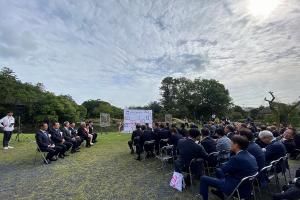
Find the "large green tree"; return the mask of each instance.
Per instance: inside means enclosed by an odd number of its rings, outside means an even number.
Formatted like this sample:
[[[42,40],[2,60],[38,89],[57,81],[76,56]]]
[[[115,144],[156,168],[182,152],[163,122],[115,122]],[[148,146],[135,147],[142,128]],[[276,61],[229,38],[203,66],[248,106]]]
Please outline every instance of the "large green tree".
[[[166,112],[167,112],[179,117],[185,117],[194,118],[198,119],[202,117],[208,118],[213,112],[219,116],[225,116],[228,109],[231,103],[231,99],[227,90],[224,85],[215,80],[201,79],[199,78],[192,80],[183,77],[179,78],[167,77],[162,80],[160,89],[162,98],[161,102]]]

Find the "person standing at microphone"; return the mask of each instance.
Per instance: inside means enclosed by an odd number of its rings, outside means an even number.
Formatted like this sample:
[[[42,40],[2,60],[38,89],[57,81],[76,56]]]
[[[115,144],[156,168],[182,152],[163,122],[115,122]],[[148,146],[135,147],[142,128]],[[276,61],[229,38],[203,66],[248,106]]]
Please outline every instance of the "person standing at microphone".
[[[8,111],[6,116],[4,118],[0,119],[0,127],[3,127],[4,134],[3,141],[3,146],[4,150],[6,150],[14,148],[14,147],[9,146],[9,142],[11,138],[12,132],[13,134],[15,120],[13,116],[13,112],[12,111]]]

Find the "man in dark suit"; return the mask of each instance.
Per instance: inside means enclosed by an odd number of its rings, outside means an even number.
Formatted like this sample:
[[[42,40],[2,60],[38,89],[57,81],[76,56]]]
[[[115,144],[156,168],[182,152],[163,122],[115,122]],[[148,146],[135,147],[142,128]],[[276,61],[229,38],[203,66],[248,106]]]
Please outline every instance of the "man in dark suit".
[[[140,139],[140,147],[143,148],[146,153],[146,158],[148,158],[155,155],[153,153],[155,143],[151,144],[145,144],[145,142],[148,142],[154,140],[154,135],[152,129],[148,128],[150,127],[146,128],[148,127],[144,125],[141,126],[142,133]]]
[[[220,197],[224,199],[223,194],[230,195],[234,189],[243,178],[249,176],[254,175],[258,171],[258,167],[255,158],[246,150],[249,144],[248,140],[245,137],[236,135],[232,137],[232,141],[231,150],[235,155],[230,157],[229,161],[216,170],[217,178],[206,176],[202,176],[200,182],[200,193],[202,196],[203,200],[208,200],[208,190],[209,186],[216,188],[217,190],[212,191]],[[240,194],[242,198],[250,197],[251,193],[251,185],[245,184],[240,190]]]
[[[159,123],[156,122],[154,125],[153,132],[155,143],[155,151],[158,156],[159,153],[159,137],[158,133],[160,129],[159,127]]]
[[[242,136],[243,136],[249,141],[249,145],[248,146],[247,151],[254,156],[257,162],[257,164],[260,171],[264,166],[265,168],[265,155],[262,149],[259,145],[254,142],[254,134],[248,129],[243,128],[238,131],[238,133]]]
[[[188,135],[188,130],[187,130],[185,125],[183,122],[180,126],[179,132],[182,136],[183,137],[187,137]]]
[[[141,127],[138,123],[136,126],[136,131],[135,129],[132,133],[131,139],[132,140],[128,141],[129,148],[131,149],[131,154],[135,153],[134,152],[133,145],[136,146],[136,152],[138,155],[137,160],[141,160],[140,156],[142,149],[140,147],[140,141],[142,133],[141,128]]]
[[[183,139],[183,136],[178,132],[177,128],[173,128],[175,127],[171,128],[171,131],[170,142],[173,146],[174,144],[175,149],[177,148],[178,142],[180,139]]]
[[[68,142],[64,139],[63,134],[59,128],[60,128],[60,124],[58,122],[54,122],[52,125],[52,129],[50,129],[51,139],[55,144],[56,146],[60,146],[63,150],[61,154],[59,154],[60,159],[61,158],[64,158],[65,156],[69,156],[68,155],[64,153],[69,150],[72,146],[72,143]]]
[[[69,131],[70,125],[70,124],[67,120],[65,123],[64,121],[64,126],[61,130],[63,135],[63,137],[67,142],[72,143],[72,146],[71,153],[75,153],[75,152],[79,151],[78,146],[79,148],[76,138],[72,136],[70,129]]]
[[[81,122],[80,125],[80,126],[77,132],[78,135],[81,139],[83,142],[85,139],[86,143],[86,147],[88,148],[91,147],[91,140],[87,131],[86,123],[85,122]]]
[[[211,137],[210,136],[210,132],[208,128],[203,128],[202,130],[201,128],[201,133],[202,137],[201,144],[204,148],[207,153],[209,154],[213,152],[216,152],[216,141]]]
[[[175,171],[180,173],[183,171],[188,171],[189,166],[193,158],[198,158],[206,160],[208,157],[208,155],[203,146],[196,143],[196,138],[200,135],[200,131],[197,129],[193,128],[189,130],[189,136],[188,138],[179,140],[178,143],[177,147],[179,152],[179,155],[177,159],[174,164],[175,166]],[[202,170],[197,167],[193,167],[192,172],[193,170],[193,174],[200,175],[201,175]],[[198,164],[195,164],[198,166],[199,162]],[[194,169],[197,168],[197,170]]]
[[[83,141],[80,137],[79,135],[78,137],[78,133],[75,127],[75,123],[74,122],[70,122],[70,126],[69,129],[72,137],[76,139],[77,140],[78,148],[79,150],[80,148],[80,146]]]
[[[275,193],[271,196],[273,196],[273,200],[299,200],[300,198],[300,178],[297,178],[295,184],[291,184],[285,187],[283,192],[281,193]]]
[[[281,140],[276,140],[276,139],[270,131],[266,130],[260,132],[259,135],[260,140],[265,144],[267,144],[266,148],[264,149],[265,151],[265,155],[266,163],[267,165],[271,163],[272,161],[277,160],[281,157],[285,156],[286,154],[286,150],[284,145]]]
[[[282,138],[283,136],[282,141],[286,149],[287,153],[289,153],[291,159],[295,159],[297,156],[298,152],[295,150],[297,149],[296,146],[295,139],[294,139],[296,134],[296,130],[293,128],[287,128],[283,134],[282,136]]]
[[[61,147],[55,145],[51,140],[49,136],[47,131],[48,129],[48,124],[46,123],[41,123],[40,126],[40,130],[38,130],[35,136],[36,140],[36,142],[42,152],[48,152],[47,157],[46,155],[47,162],[45,161],[44,160],[45,164],[50,164],[51,162],[52,161],[56,161],[57,159],[56,157],[58,154],[63,152]]]
[[[163,123],[161,123],[160,126],[160,130],[158,132],[158,136],[159,146],[160,148],[167,145],[167,142],[161,141],[163,140],[167,140],[169,139],[171,135],[169,127],[165,127]]]

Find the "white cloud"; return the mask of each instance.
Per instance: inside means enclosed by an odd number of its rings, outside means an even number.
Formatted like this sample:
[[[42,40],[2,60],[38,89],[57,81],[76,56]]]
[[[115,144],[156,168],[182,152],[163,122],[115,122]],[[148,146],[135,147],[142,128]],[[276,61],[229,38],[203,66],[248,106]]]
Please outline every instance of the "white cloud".
[[[300,3],[296,0],[284,0],[267,16],[260,18],[249,12],[249,0],[233,1],[221,1],[217,0],[207,1],[192,0],[162,1],[98,1],[94,0],[78,1],[59,0],[49,1],[18,1],[0,0],[0,66],[10,66],[17,73],[21,80],[29,82],[44,82],[47,89],[59,94],[71,94],[79,104],[84,100],[100,98],[121,106],[142,105],[159,98],[159,84],[164,76],[183,75],[190,77],[214,78],[225,84],[236,104],[253,106],[261,104],[268,91],[273,90],[285,102],[294,101],[299,95],[296,91],[300,90],[299,76],[300,72],[300,36],[299,32],[300,22]]]

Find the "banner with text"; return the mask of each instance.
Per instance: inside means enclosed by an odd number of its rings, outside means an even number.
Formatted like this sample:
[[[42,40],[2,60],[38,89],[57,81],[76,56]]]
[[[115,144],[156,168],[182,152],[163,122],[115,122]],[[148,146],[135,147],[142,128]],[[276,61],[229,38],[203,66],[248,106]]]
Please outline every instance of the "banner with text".
[[[152,126],[152,121],[153,123],[152,114],[152,110],[144,110],[128,109],[124,109],[124,128],[123,132],[127,132],[127,133],[131,132],[136,129],[135,128],[136,124],[140,124],[142,125],[146,123],[148,123],[151,128]]]

